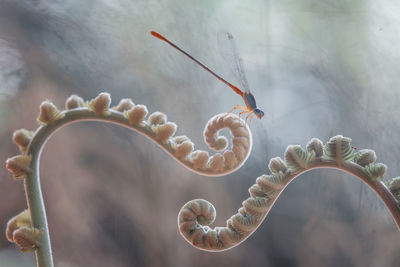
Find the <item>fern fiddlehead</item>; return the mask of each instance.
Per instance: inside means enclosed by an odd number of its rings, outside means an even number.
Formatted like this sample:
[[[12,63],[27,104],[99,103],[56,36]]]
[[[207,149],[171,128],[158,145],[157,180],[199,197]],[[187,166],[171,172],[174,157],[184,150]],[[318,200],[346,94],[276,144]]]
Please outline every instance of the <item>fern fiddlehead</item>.
[[[241,243],[255,231],[265,218],[279,196],[287,185],[302,173],[317,168],[333,168],[342,170],[357,177],[372,188],[380,197],[389,210],[400,231],[400,209],[398,203],[400,199],[400,178],[395,178],[391,180],[389,189],[381,180],[386,170],[386,165],[379,163],[375,163],[376,157],[372,150],[364,150],[354,153],[354,148],[350,146],[351,139],[338,135],[330,139],[325,146],[320,140],[313,138],[307,145],[305,150],[298,145],[287,147],[284,157],[285,161],[278,157],[270,160],[269,167],[271,174],[258,177],[255,184],[249,188],[250,197],[243,202],[237,213],[227,220],[225,227],[210,228],[209,225],[214,221],[216,213],[214,206],[206,200],[198,199],[190,201],[183,206],[178,216],[179,229],[183,237],[196,248],[211,251],[221,251],[229,249]]]
[[[180,163],[192,171],[206,176],[221,176],[237,170],[247,159],[252,146],[252,139],[250,131],[246,124],[234,114],[219,114],[210,119],[203,133],[205,141],[209,147],[217,152],[210,157],[208,152],[194,149],[194,145],[187,136],[174,136],[177,128],[176,124],[168,121],[166,115],[160,112],[154,112],[146,118],[148,111],[145,105],[135,105],[130,99],[123,99],[117,106],[110,108],[110,95],[102,92],[97,98],[87,102],[77,96],[71,96],[66,102],[66,110],[61,111],[49,101],[41,103],[38,121],[41,125],[35,132],[21,129],[14,132],[13,139],[23,154],[7,159],[7,167],[13,174],[15,179],[23,179],[29,209],[17,215],[9,221],[6,233],[7,239],[19,245],[23,251],[36,251],[38,266],[53,266],[50,241],[38,170],[41,151],[47,139],[57,130],[63,126],[77,121],[94,120],[117,124],[136,131],[152,140]],[[380,197],[389,210],[400,230],[400,211],[398,203],[400,202],[400,178],[394,178],[388,184],[388,188],[381,180],[387,168],[383,163],[375,163],[376,157],[375,152],[367,149],[356,151],[350,144],[351,139],[339,135],[332,138],[324,145],[319,139],[313,138],[304,149],[300,145],[288,146],[283,159],[277,157],[270,160],[269,167],[271,174],[258,177],[255,184],[249,188],[250,197],[243,201],[243,206],[228,220],[225,227],[209,227],[217,215],[214,206],[205,200],[199,199],[190,201],[183,206],[178,215],[179,230],[185,239],[197,248],[210,251],[222,251],[238,245],[253,233],[262,222],[286,186],[294,179],[303,173],[316,168],[336,168],[354,175],[370,186]],[[229,128],[232,134],[232,147],[228,149],[228,138],[217,135],[222,128]]]
[[[192,171],[206,176],[221,176],[239,169],[248,157],[252,146],[251,134],[248,126],[235,115],[226,113],[215,116],[209,120],[204,131],[204,138],[209,147],[217,151],[226,150],[223,154],[219,153],[209,156],[208,152],[199,150],[193,151],[194,145],[187,136],[174,136],[177,128],[177,124],[167,121],[167,115],[160,112],[154,112],[146,119],[148,112],[145,105],[135,105],[130,99],[122,99],[117,107],[110,108],[111,99],[109,93],[102,93],[94,99],[86,103],[79,97],[74,95],[66,100],[66,110],[62,111],[58,110],[56,106],[49,101],[44,101],[40,107],[40,113],[37,120],[42,125],[33,133],[24,129],[15,131],[13,139],[23,154],[8,159],[6,165],[16,179],[24,179],[25,189],[31,222],[28,233],[23,232],[26,238],[22,239],[18,231],[28,225],[18,223],[19,216],[15,217],[14,229],[8,228],[8,239],[18,244],[27,244],[31,248],[20,247],[24,250],[35,250],[38,266],[43,267],[53,266],[52,256],[45,209],[41,191],[39,173],[39,160],[42,148],[48,138],[57,130],[63,126],[78,121],[103,121],[119,125],[134,130],[152,140],[180,163]],[[233,136],[232,147],[227,150],[228,144],[227,138],[217,135],[222,128],[229,128]]]

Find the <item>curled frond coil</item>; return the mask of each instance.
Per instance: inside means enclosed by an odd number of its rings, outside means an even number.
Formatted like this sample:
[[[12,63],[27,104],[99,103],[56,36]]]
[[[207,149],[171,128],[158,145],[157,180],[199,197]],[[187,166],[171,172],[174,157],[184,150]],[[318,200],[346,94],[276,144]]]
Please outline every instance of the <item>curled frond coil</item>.
[[[24,129],[19,129],[21,130],[16,130],[13,134],[13,141],[18,147],[22,153],[25,152],[26,149],[29,144],[34,133],[31,131]]]
[[[44,231],[43,229],[40,230],[35,228],[23,226],[19,228],[13,232],[13,239],[15,243],[19,246],[22,252],[32,252],[40,246],[40,239]]]
[[[324,154],[322,157],[323,160],[328,162],[330,161],[334,161],[338,164],[341,165],[345,162],[353,160],[354,154],[353,155],[354,149],[350,144],[351,140],[352,139],[345,137],[344,138],[341,134],[336,136],[332,137],[327,143],[324,148]]]
[[[385,164],[381,163],[373,163],[366,165],[363,169],[363,170],[371,179],[380,180],[381,180],[386,171],[387,168]]]
[[[302,149],[301,146],[297,145],[291,145],[287,147],[285,154],[285,160],[287,165],[292,173],[296,173],[300,171],[300,170],[307,169],[310,162],[314,160],[315,156],[315,151],[311,150],[310,151]]]
[[[39,115],[37,119],[38,122],[43,125],[52,124],[56,121],[61,119],[66,115],[60,111],[51,101],[47,100],[46,101],[42,102],[40,106],[40,111]]]
[[[369,149],[364,149],[360,150],[354,154],[354,162],[355,162],[360,165],[365,167],[367,165],[375,162],[377,157],[374,151]]]
[[[286,173],[286,172],[288,168],[285,162],[279,157],[276,157],[271,159],[268,166],[271,172],[274,173],[280,173],[278,172]]]
[[[323,143],[320,139],[316,138],[312,138],[307,144],[306,147],[307,151],[314,151],[315,153],[315,157],[321,157],[323,154]]]
[[[155,111],[157,112],[152,113],[149,117],[147,121],[148,124],[153,126],[157,125],[161,125],[166,123],[167,122],[167,118],[166,114],[165,114],[161,112]]]
[[[30,166],[32,157],[32,155],[18,155],[11,158],[7,159],[6,164],[6,168],[11,172],[12,172],[15,179],[22,179],[26,178],[28,174],[31,170]]]
[[[127,98],[123,98],[125,99],[121,99],[118,105],[112,108],[114,110],[122,113],[127,110],[130,110],[134,105],[134,104],[131,99]]]
[[[243,164],[248,158],[252,145],[252,139],[250,131],[247,125],[236,115],[229,113],[224,113],[212,117],[208,122],[203,133],[205,141],[210,148],[219,151],[226,149],[228,143],[226,137],[218,135],[219,131],[225,128],[229,128],[233,137],[232,138],[232,147],[222,155],[218,153],[211,157],[208,162],[204,167],[212,173],[222,173],[226,174],[231,172],[235,169]],[[191,157],[193,165],[202,165],[197,163],[197,157]],[[204,160],[203,158],[199,158],[200,162]],[[195,156],[199,154],[197,151]]]
[[[246,239],[260,224],[272,206],[275,200],[284,187],[284,175],[281,171],[279,176],[273,175],[263,175],[257,179],[257,184],[253,185],[249,190],[251,196],[242,203],[243,207],[239,209],[237,214],[228,219],[225,227],[216,227],[213,229],[208,226],[215,220],[215,209],[213,205],[207,201],[202,199],[198,199],[190,201],[183,206],[178,216],[178,223],[180,232],[188,242],[197,248],[212,251],[218,251],[225,250],[237,245]]]
[[[87,105],[88,109],[92,111],[97,115],[109,115],[109,109],[111,101],[111,98],[109,93],[100,93],[97,97],[88,102]]]
[[[28,210],[24,210],[24,211],[10,219],[7,224],[6,232],[6,236],[9,241],[15,243],[20,247],[22,252],[31,252],[40,246],[40,240],[43,230],[39,230],[31,227],[31,222],[30,215]]]
[[[65,107],[67,109],[72,109],[84,107],[86,106],[86,104],[82,98],[76,95],[72,95],[66,100]]]
[[[10,242],[14,242],[13,237],[13,232],[19,228],[23,226],[31,226],[31,222],[30,215],[27,209],[20,213],[9,220],[7,224],[6,231],[6,237]]]
[[[190,201],[183,206],[178,216],[178,224],[181,235],[193,246],[200,249],[210,251],[221,251],[229,249],[241,243],[256,230],[266,216],[285,187],[294,179],[304,172],[316,168],[336,168],[349,173],[359,178],[372,188],[381,198],[391,213],[400,230],[400,209],[397,203],[400,202],[400,178],[393,179],[390,185],[390,190],[380,181],[386,169],[386,165],[371,163],[365,166],[362,165],[375,159],[375,153],[370,150],[361,151],[355,158],[353,154],[353,149],[350,145],[350,139],[342,136],[337,136],[330,139],[323,150],[323,143],[319,139],[313,138],[307,145],[306,151],[299,146],[288,146],[285,153],[285,161],[278,157],[270,160],[269,168],[273,174],[267,175],[262,175],[256,179],[256,183],[249,188],[250,197],[243,202],[237,213],[227,220],[225,227],[216,227],[212,229],[209,225],[215,220],[216,212],[214,206],[206,200],[198,199]]]

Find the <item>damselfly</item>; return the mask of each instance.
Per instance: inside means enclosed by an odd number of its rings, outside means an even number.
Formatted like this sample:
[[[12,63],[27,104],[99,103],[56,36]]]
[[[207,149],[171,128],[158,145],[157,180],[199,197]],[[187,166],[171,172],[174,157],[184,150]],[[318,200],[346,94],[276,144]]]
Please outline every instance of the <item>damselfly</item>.
[[[219,80],[227,85],[243,98],[246,108],[240,105],[236,105],[230,112],[234,110],[240,110],[239,116],[243,114],[249,113],[246,117],[246,122],[248,118],[251,122],[252,117],[255,115],[260,119],[264,116],[264,112],[257,108],[256,101],[253,95],[249,90],[248,85],[243,69],[241,60],[235,50],[234,56],[237,58],[234,58],[235,68],[238,74],[240,79],[239,79],[244,90],[243,91],[237,87],[230,83],[225,80],[189,54],[160,34],[154,31],[151,31],[151,34],[155,37],[167,43],[176,49],[184,54],[192,60],[198,64],[204,69],[213,75]],[[232,35],[227,32],[226,37],[231,42],[232,49],[236,49],[234,41]]]

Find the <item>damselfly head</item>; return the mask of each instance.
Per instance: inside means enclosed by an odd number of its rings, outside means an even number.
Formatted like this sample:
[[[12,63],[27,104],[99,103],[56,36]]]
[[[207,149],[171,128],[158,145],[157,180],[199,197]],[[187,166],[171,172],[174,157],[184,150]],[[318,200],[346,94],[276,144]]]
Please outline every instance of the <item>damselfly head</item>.
[[[264,112],[261,110],[257,108],[254,109],[254,114],[260,119],[264,116]]]

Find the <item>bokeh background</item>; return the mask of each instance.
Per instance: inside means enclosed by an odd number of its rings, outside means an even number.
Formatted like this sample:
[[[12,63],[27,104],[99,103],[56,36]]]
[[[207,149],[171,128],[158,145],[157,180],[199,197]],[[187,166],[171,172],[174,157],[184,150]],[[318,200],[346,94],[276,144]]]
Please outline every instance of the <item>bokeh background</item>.
[[[254,119],[251,126],[254,144],[249,160],[239,171],[224,177],[212,178],[194,174],[177,163],[152,142],[134,132],[116,126],[95,122],[76,123],[59,130],[46,144],[41,160],[41,176],[56,266],[118,266],[400,266],[400,234],[388,212],[376,195],[356,178],[336,170],[316,170],[302,175],[287,188],[258,230],[242,244],[226,252],[210,253],[195,249],[180,236],[177,226],[177,211],[189,200],[201,197],[212,202],[218,211],[215,226],[222,226],[248,196],[248,190],[258,176],[268,172],[267,165],[270,158],[283,155],[286,146],[292,144],[305,145],[313,136],[325,141],[337,134],[352,137],[354,147],[375,149],[379,161],[388,165],[385,180],[399,175],[400,93],[400,3],[396,0],[323,0],[242,1],[238,0],[209,1],[101,0],[92,1],[0,0],[0,163],[0,230],[4,232],[7,221],[26,207],[22,182],[14,180],[3,164],[7,158],[19,153],[11,139],[13,131],[20,128],[36,129],[40,102],[49,98],[61,109],[68,95],[77,94],[88,100],[105,91],[110,92],[114,104],[127,97],[147,106],[150,112],[161,111],[178,124],[178,135],[188,135],[199,149],[207,149],[202,139],[203,126],[213,115],[225,112],[242,101],[238,95],[178,52],[149,34],[151,30],[159,31],[235,85],[237,80],[223,56],[225,50],[218,42],[217,35],[229,30],[235,37],[251,88],[259,106],[266,114],[262,120]],[[33,254],[22,254],[0,234],[0,266],[35,266]]]

